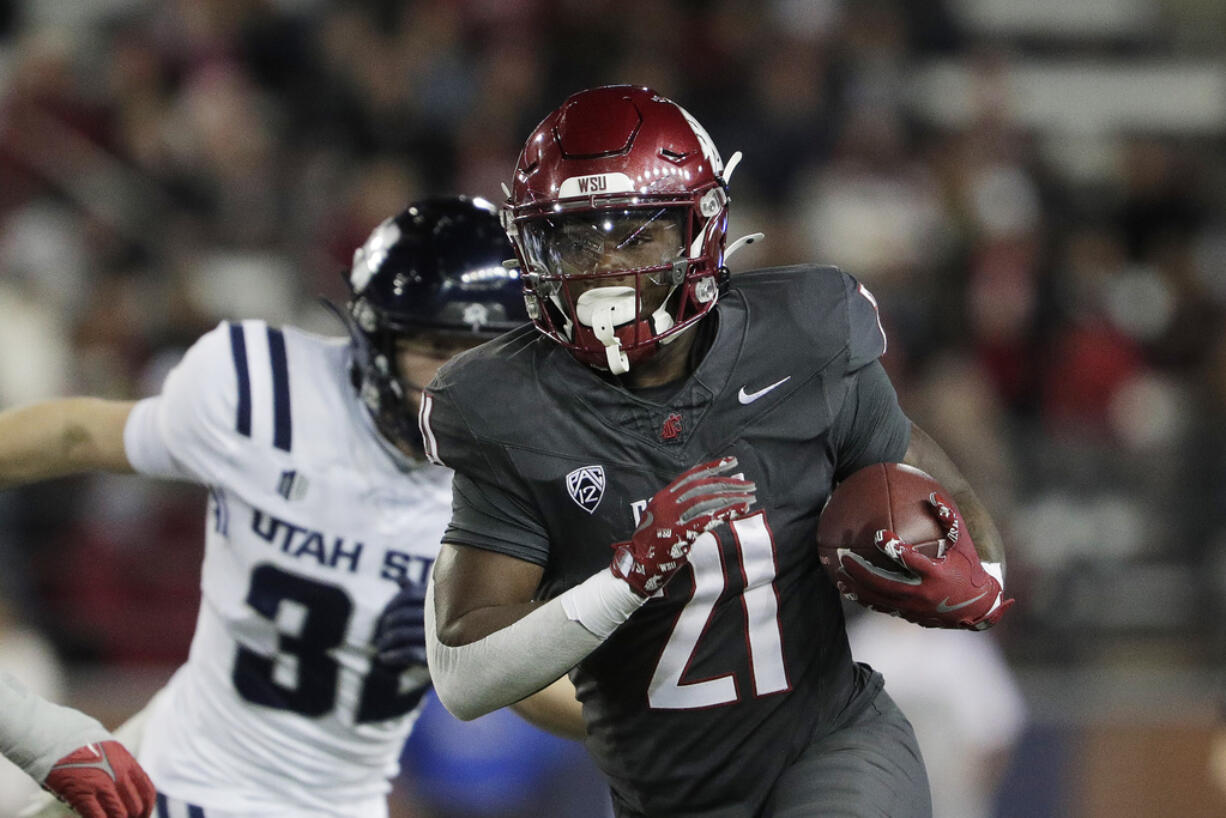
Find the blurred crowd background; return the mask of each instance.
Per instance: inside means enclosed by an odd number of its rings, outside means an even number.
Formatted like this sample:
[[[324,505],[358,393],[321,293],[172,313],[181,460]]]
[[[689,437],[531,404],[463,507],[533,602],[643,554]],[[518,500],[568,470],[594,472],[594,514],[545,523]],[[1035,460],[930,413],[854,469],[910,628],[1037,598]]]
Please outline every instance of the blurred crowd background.
[[[339,274],[369,229],[416,197],[467,192],[500,202],[524,136],[568,94],[598,83],[646,83],[691,110],[724,153],[745,152],[732,180],[732,237],[759,230],[767,237],[732,260],[734,269],[813,261],[843,265],[876,293],[891,342],[885,361],[910,415],[946,446],[994,513],[1009,546],[1009,587],[1019,603],[997,630],[951,646],[945,666],[920,628],[899,629],[879,643],[880,663],[915,656],[887,674],[939,728],[928,756],[981,788],[946,816],[1203,816],[1226,814],[1226,796],[1214,785],[1211,747],[1223,704],[1226,590],[1226,5],[1212,0],[653,0],[641,3],[583,0],[0,0],[0,408],[73,393],[131,399],[152,393],[188,344],[223,318],[259,317],[339,335],[316,299],[343,295]],[[203,492],[128,478],[89,477],[0,493],[0,663],[115,725],[185,657],[199,595]],[[594,815],[602,787],[577,746],[545,738],[502,713],[460,729],[434,705],[409,749],[395,809],[411,816]]]

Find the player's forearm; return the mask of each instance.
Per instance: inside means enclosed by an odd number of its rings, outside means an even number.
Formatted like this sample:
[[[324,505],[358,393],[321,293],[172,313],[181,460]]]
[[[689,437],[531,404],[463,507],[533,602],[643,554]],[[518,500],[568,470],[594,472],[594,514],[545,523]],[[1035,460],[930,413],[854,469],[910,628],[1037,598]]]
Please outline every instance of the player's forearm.
[[[76,710],[51,703],[31,692],[15,678],[0,671],[0,752],[41,784],[56,761],[74,749],[90,743],[110,739],[110,734],[96,720]]]
[[[532,607],[526,615],[463,644],[448,645],[441,640],[435,619],[434,582],[430,584],[425,605],[425,629],[430,673],[439,699],[454,716],[467,721],[519,701],[549,685],[571,669],[596,648],[645,601],[606,569],[548,602]]]
[[[466,645],[480,640],[522,619],[540,606],[541,602],[530,602],[514,605],[505,605],[477,608],[463,614],[445,625],[439,623],[437,637],[444,645],[455,647]]]
[[[131,471],[123,446],[124,424],[134,404],[81,397],[44,402],[0,412],[0,489],[89,470]]]
[[[431,588],[425,604],[428,663],[436,694],[447,710],[461,720],[470,720],[519,701],[544,687],[565,673],[602,642],[578,623],[569,621],[558,599],[538,607],[525,617],[480,639],[458,646],[445,645],[437,639],[433,613],[433,594]]]
[[[952,491],[954,501],[962,515],[981,561],[986,565],[998,565],[1000,572],[998,579],[1003,583],[1006,564],[1006,559],[1003,541],[991,517],[972,489],[968,485],[962,492]]]
[[[903,461],[928,473],[948,491],[961,513],[982,563],[999,566],[1002,583],[1006,561],[1003,540],[990,515],[965,477],[940,446],[926,432],[912,424],[910,444]]]

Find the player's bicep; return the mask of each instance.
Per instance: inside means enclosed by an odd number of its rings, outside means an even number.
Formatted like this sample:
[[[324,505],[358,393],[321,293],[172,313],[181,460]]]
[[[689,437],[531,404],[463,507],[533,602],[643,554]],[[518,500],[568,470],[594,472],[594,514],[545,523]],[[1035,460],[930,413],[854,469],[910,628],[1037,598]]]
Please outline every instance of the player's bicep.
[[[70,398],[44,405],[59,431],[57,452],[62,470],[80,471],[93,470],[127,472],[132,470],[124,449],[123,432],[127,419],[136,403],[90,398]]]
[[[453,646],[471,643],[507,626],[529,613],[535,605],[531,601],[543,575],[543,568],[539,565],[497,552],[445,542],[435,563],[432,576],[434,608],[437,638],[444,644]]]
[[[548,556],[549,547],[548,536],[526,505],[527,500],[510,491],[507,485],[474,479],[457,472],[453,480],[452,517],[443,538],[444,544],[434,569],[436,629],[439,640],[448,645],[468,644],[510,624],[531,610],[529,603],[538,588]]]
[[[125,472],[131,470],[123,450],[122,429],[132,403],[79,397],[55,400],[11,409],[0,414],[0,486],[11,486],[91,470]]]
[[[76,430],[82,442],[78,455],[88,468],[100,468],[104,471],[129,472],[133,470],[124,447],[124,428],[137,401],[121,401],[87,400],[87,406],[80,417],[81,425]]]
[[[874,361],[849,376],[851,380],[832,431],[836,460],[836,479],[840,480],[866,466],[882,462],[898,462],[904,458],[909,446],[912,424],[900,407],[893,386],[879,361]]]
[[[986,563],[998,565],[1003,578],[1005,554],[1002,538],[990,514],[978,497],[969,482],[940,445],[918,426],[912,425],[909,443],[902,462],[925,471],[944,487],[958,507],[966,523],[980,558]]]
[[[87,398],[77,398],[64,402],[63,444],[65,456],[77,470],[92,469],[119,472],[132,471],[125,452],[123,442],[123,431],[128,417],[136,403]]]
[[[911,428],[910,440],[902,462],[926,472],[954,496],[955,501],[971,488],[962,473],[936,441],[919,427],[913,424]]]

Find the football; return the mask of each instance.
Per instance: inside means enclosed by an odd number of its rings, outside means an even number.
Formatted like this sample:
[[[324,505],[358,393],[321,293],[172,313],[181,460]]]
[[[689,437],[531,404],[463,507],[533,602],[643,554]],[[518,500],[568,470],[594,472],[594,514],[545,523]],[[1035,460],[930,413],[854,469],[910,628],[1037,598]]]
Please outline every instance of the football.
[[[940,556],[944,533],[928,500],[934,490],[949,496],[931,476],[919,469],[899,463],[879,463],[858,470],[836,486],[820,516],[817,535],[820,562],[833,580],[839,567],[838,549],[847,549],[858,553],[872,564],[897,571],[899,566],[878,550],[874,540],[875,531],[888,528],[922,553],[933,557]]]

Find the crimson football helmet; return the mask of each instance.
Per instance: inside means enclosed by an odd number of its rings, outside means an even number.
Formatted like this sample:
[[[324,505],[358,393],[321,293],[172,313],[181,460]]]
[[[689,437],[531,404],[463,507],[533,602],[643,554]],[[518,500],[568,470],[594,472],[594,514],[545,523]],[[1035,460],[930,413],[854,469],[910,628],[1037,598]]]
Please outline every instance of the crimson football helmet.
[[[528,314],[538,329],[570,350],[580,361],[621,375],[678,336],[712,309],[727,271],[724,261],[728,197],[723,162],[706,130],[684,109],[647,87],[607,86],[575,93],[544,119],[530,135],[519,157],[502,217],[521,269]]]

